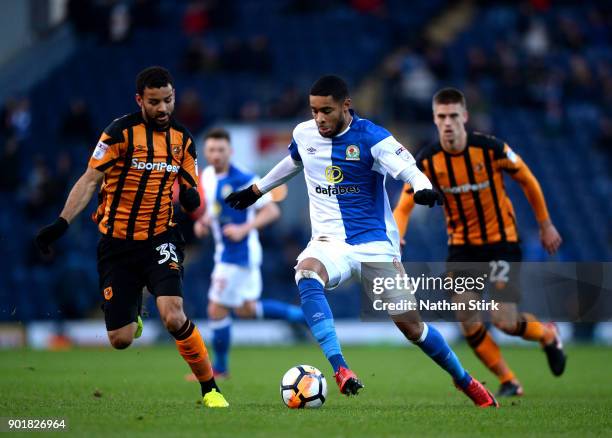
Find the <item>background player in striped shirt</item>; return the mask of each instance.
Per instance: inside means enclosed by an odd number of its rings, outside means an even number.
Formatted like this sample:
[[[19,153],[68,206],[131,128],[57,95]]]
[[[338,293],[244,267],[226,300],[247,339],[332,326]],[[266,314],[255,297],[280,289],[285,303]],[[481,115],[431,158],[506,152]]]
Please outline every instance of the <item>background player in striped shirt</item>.
[[[491,262],[510,267],[506,262],[520,262],[522,258],[513,206],[505,190],[503,172],[519,183],[533,209],[540,228],[541,245],[553,255],[563,241],[550,219],[541,187],[523,160],[505,143],[491,136],[466,131],[465,125],[469,119],[464,95],[458,89],[446,88],[437,92],[433,99],[433,118],[438,130],[439,141],[420,150],[416,156],[417,164],[443,195],[449,247],[448,262]],[[494,325],[508,334],[539,342],[546,353],[551,370],[555,376],[563,373],[566,359],[554,324],[543,324],[529,313],[519,313],[517,303],[520,297],[518,288],[519,264],[514,263],[506,278],[501,277],[490,293],[502,303],[499,311],[491,314]],[[478,357],[499,378],[501,385],[498,394],[504,396],[521,395],[523,390],[518,380],[503,358],[499,348],[477,314],[460,315],[464,335]],[[410,214],[414,206],[414,190],[407,184],[393,213],[401,236],[405,236]]]
[[[213,337],[212,342],[214,353],[214,376],[225,376],[229,373],[228,356],[231,339],[232,311],[238,318],[254,318],[283,319],[293,323],[304,323],[304,317],[301,309],[297,306],[271,299],[260,299],[262,284],[260,267],[263,255],[258,230],[275,221],[280,215],[280,210],[270,194],[262,197],[250,208],[240,211],[231,208],[222,201],[230,193],[250,185],[258,180],[257,176],[231,163],[232,150],[229,133],[220,127],[209,131],[205,137],[204,152],[208,165],[200,174],[200,193],[203,201],[204,213],[200,215],[194,224],[194,232],[197,237],[204,237],[211,229],[215,243],[215,264],[211,278],[211,284],[208,294],[208,318]]]
[[[100,184],[99,205],[93,216],[102,235],[98,245],[97,258],[106,327],[111,345],[118,349],[126,349],[139,334],[142,289],[146,286],[155,297],[162,321],[169,332],[175,339],[180,354],[189,365],[200,383],[204,405],[208,407],[228,407],[227,403],[215,382],[207,350],[198,329],[186,316],[183,310],[182,285],[184,239],[173,221],[172,186],[177,177],[181,188],[179,198],[181,205],[188,211],[194,211],[200,203],[197,187],[197,169],[196,148],[191,134],[172,117],[175,99],[173,80],[168,71],[161,67],[149,67],[138,74],[136,81],[136,101],[141,110],[115,120],[104,130],[89,162],[88,168],[71,190],[63,210],[56,222],[39,231],[36,241],[42,251],[49,251],[49,245],[64,234],[73,220],[87,205]]]

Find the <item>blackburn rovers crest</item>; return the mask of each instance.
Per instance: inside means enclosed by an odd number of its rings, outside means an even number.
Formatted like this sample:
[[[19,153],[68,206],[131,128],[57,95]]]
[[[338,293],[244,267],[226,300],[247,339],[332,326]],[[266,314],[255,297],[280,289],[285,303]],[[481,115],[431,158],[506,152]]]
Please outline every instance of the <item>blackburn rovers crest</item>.
[[[360,150],[359,146],[355,145],[348,145],[346,149],[345,159],[349,161],[356,161],[360,160]]]
[[[230,185],[232,184],[225,184],[221,189],[221,195],[224,200],[227,196],[228,196],[234,191],[232,186]]]

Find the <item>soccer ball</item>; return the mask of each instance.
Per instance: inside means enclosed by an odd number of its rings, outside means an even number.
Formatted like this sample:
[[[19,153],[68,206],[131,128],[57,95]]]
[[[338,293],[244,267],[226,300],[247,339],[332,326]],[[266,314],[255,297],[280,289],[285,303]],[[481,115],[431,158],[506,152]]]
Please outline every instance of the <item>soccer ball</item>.
[[[282,399],[286,406],[292,409],[309,408],[319,408],[324,404],[327,394],[327,385],[326,380],[322,373],[315,367],[307,365],[298,365],[288,370],[284,375],[281,381],[280,390]]]

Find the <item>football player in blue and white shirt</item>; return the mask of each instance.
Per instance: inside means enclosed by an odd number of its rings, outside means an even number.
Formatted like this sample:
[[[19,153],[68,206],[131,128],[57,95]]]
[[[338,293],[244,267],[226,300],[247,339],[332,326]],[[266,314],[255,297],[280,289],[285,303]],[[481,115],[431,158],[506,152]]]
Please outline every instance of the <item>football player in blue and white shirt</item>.
[[[340,77],[329,75],[319,79],[311,88],[309,99],[313,119],[299,124],[294,130],[288,156],[280,162],[261,180],[228,196],[225,201],[239,211],[247,208],[275,187],[303,171],[308,191],[312,238],[306,249],[299,255],[295,276],[306,321],[334,370],[340,392],[347,395],[356,394],[364,386],[345,362],[336,334],[332,314],[323,289],[333,289],[353,276],[361,277],[361,262],[388,262],[398,266],[400,258],[398,233],[386,193],[384,181],[387,174],[411,184],[415,191],[414,199],[416,203],[432,206],[442,203],[442,195],[432,189],[431,183],[417,167],[414,158],[387,130],[359,116],[350,108],[351,102],[346,84]],[[404,335],[451,375],[456,385],[478,406],[498,406],[497,401],[483,385],[467,373],[440,333],[433,327],[422,322],[418,312],[389,311],[390,316]]]
[[[211,278],[211,284],[208,295],[208,315],[213,336],[214,363],[213,368],[216,376],[228,375],[228,355],[230,344],[231,312],[241,318],[259,318],[282,319],[292,322],[303,323],[304,317],[300,307],[271,299],[260,300],[262,289],[262,281],[260,267],[262,260],[262,249],[259,239],[258,230],[276,220],[280,215],[280,209],[269,194],[263,196],[250,208],[240,211],[231,208],[223,202],[224,198],[234,191],[248,186],[259,180],[257,176],[234,165],[230,160],[232,152],[229,133],[223,129],[217,128],[208,132],[205,139],[204,151],[208,166],[200,172],[200,186],[203,190],[205,212],[194,224],[194,231],[197,237],[202,237],[207,234],[210,227],[215,243],[215,264]]]

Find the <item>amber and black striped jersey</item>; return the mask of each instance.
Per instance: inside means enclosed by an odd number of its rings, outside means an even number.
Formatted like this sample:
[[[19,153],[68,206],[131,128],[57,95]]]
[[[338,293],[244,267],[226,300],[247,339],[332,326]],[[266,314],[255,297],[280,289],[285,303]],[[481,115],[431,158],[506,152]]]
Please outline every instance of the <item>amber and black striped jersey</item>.
[[[519,238],[513,206],[505,190],[503,175],[503,170],[521,185],[536,215],[538,223],[548,219],[548,212],[542,191],[539,184],[523,160],[505,143],[494,137],[474,132],[468,134],[466,147],[462,153],[452,154],[443,150],[439,142],[420,150],[415,157],[418,166],[445,197],[444,205],[449,245],[479,245],[503,242],[518,242]],[[414,205],[411,187],[406,185],[394,214],[401,236],[405,234],[410,213]]]
[[[173,225],[172,187],[177,176],[180,184],[188,188],[197,186],[197,160],[195,143],[189,131],[173,120],[167,130],[157,130],[145,122],[141,113],[137,112],[115,120],[104,130],[89,162],[89,166],[105,173],[99,196],[99,205],[93,217],[103,235],[128,240],[145,240],[163,232]]]

